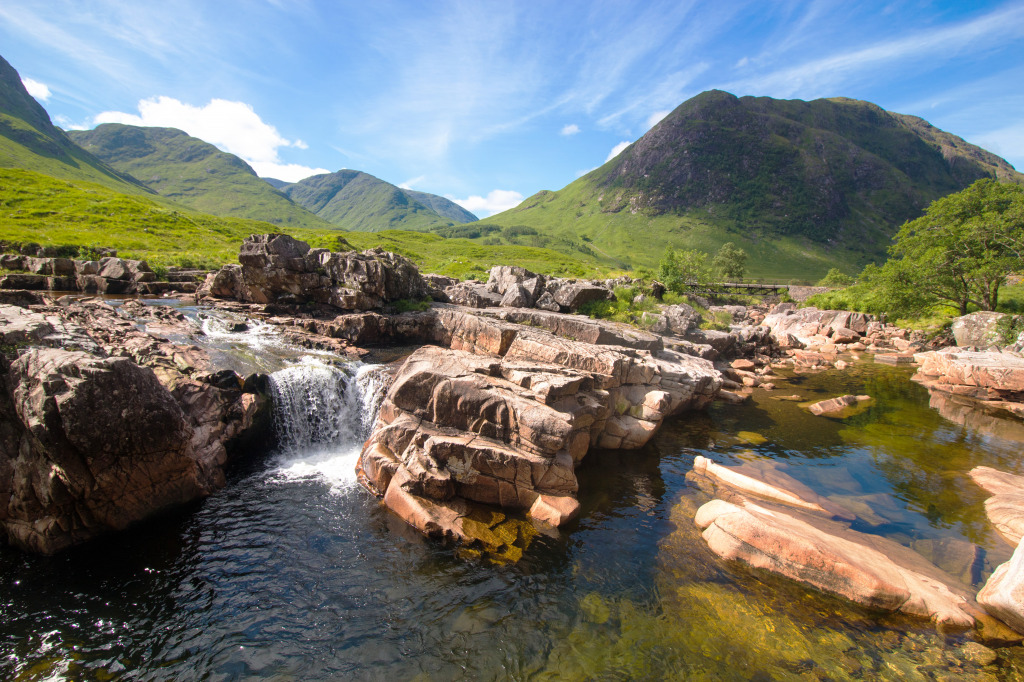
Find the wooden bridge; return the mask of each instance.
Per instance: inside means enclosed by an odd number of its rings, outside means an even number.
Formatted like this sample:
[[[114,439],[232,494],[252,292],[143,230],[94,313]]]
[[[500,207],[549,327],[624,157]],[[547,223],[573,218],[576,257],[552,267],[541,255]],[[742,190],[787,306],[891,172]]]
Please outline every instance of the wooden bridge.
[[[704,296],[711,296],[725,294],[735,294],[769,296],[779,295],[784,291],[788,290],[788,285],[782,284],[743,282],[722,282],[718,283],[687,283],[686,292]]]

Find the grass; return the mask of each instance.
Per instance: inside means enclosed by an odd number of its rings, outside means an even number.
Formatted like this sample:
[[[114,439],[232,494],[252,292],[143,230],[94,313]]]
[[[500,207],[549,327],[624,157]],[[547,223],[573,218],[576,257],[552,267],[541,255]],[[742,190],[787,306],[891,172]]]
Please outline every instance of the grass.
[[[362,250],[379,246],[411,258],[422,271],[464,278],[484,278],[492,265],[517,264],[543,274],[579,277],[594,277],[608,274],[607,269],[594,259],[579,259],[547,249],[518,246],[489,247],[466,239],[445,239],[433,233],[389,231],[375,233],[287,228],[249,219],[211,216],[168,203],[165,199],[126,195],[96,183],[68,181],[20,169],[0,169],[0,240],[82,249],[115,248],[122,257],[147,260],[155,268],[177,266],[211,268],[236,261],[243,238],[254,233],[283,232],[316,246],[345,251],[350,246]]]
[[[593,301],[580,307],[579,312],[592,318],[619,322],[643,329],[651,327],[655,321],[654,316],[658,315],[663,305],[688,304],[700,315],[702,321],[700,325],[702,329],[720,330],[729,331],[732,320],[731,314],[727,312],[712,312],[691,299],[673,292],[666,292],[660,302],[650,296],[650,290],[642,284],[638,285],[616,287],[613,291],[615,298],[611,301]]]
[[[68,132],[70,139],[115,169],[139,179],[162,196],[200,212],[221,216],[247,218],[266,221],[281,227],[304,227],[314,229],[331,229],[330,224],[289,200],[254,173],[251,168],[237,157],[219,150],[214,146],[175,129],[104,124],[93,130]]]

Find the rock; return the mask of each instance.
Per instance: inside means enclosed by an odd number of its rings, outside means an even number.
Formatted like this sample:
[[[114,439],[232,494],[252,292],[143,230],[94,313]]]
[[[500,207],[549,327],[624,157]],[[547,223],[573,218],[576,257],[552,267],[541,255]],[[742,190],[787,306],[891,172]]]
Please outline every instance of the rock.
[[[1024,633],[1024,551],[1019,543],[1010,560],[996,568],[991,576],[977,596],[978,602],[990,613],[1020,633]]]
[[[552,297],[556,303],[564,309],[570,311],[576,311],[585,304],[597,301],[609,301],[614,300],[614,295],[609,289],[584,282],[567,282],[559,285],[552,293]]]
[[[963,348],[973,347],[982,348],[987,348],[994,345],[999,346],[1004,345],[997,328],[999,321],[1006,316],[1002,313],[987,311],[980,311],[954,319],[951,325],[951,330],[958,347]]]
[[[502,296],[489,290],[485,285],[475,281],[469,281],[456,284],[445,289],[445,293],[454,304],[475,308],[497,307],[501,305],[503,298]]]
[[[701,316],[690,306],[686,304],[677,304],[665,307],[659,313],[651,327],[651,331],[665,335],[674,335],[682,338],[688,334],[697,330],[702,320]]]
[[[531,308],[534,302],[532,297],[523,286],[516,284],[508,288],[505,293],[500,302],[500,306],[510,308]]]
[[[998,657],[997,653],[992,649],[976,642],[967,642],[960,647],[957,652],[960,659],[968,661],[982,667],[990,665],[996,662]]]
[[[906,365],[913,364],[915,360],[914,356],[910,355],[886,353],[879,353],[874,356],[874,362],[882,364],[893,365]]]
[[[379,249],[357,252],[332,253],[324,249],[310,249],[308,244],[279,233],[248,236],[242,246],[239,257],[241,269],[229,266],[207,283],[203,291],[213,296],[215,290],[225,292],[230,290],[237,299],[253,303],[273,303],[296,304],[313,302],[348,310],[366,310],[379,308],[388,303],[404,299],[419,300],[430,297],[431,291],[412,262],[401,256]]]
[[[922,539],[914,540],[911,544],[912,549],[949,574],[957,578],[966,585],[973,585],[980,581],[984,560],[984,553],[981,548],[973,543],[956,538],[942,538],[940,539]]]
[[[990,467],[979,466],[970,470],[969,474],[973,481],[992,495],[1007,494],[1024,494],[1024,477],[1000,471]]]
[[[818,402],[808,406],[809,411],[818,416],[825,414],[835,415],[855,405],[859,402],[865,402],[871,400],[870,396],[862,396],[846,395],[835,398]]]
[[[851,521],[856,517],[845,509],[816,494],[808,487],[783,472],[776,463],[766,460],[755,460],[732,467],[726,467],[699,455],[694,458],[692,473],[698,476],[705,476],[732,488],[786,505],[821,513],[834,518]]]
[[[855,532],[838,524],[793,512],[789,515],[748,501],[741,505],[715,499],[698,509],[695,521],[709,547],[723,559],[742,561],[752,566],[768,570],[873,608],[927,618],[945,627],[968,628],[973,625],[972,604],[962,589],[956,587],[953,580],[910,550],[883,538]]]
[[[917,353],[914,358],[919,365],[918,372],[911,378],[932,388],[975,397],[1004,397],[1011,402],[1019,402],[1018,396],[1024,392],[1024,357],[1015,354],[986,351],[960,351],[950,350]]]
[[[872,318],[866,314],[843,311],[820,310],[812,307],[797,309],[787,308],[766,315],[761,324],[771,330],[771,334],[781,345],[794,346],[790,337],[803,345],[811,345],[815,336],[833,334],[838,330],[844,330],[842,334],[862,335],[866,333]]]
[[[625,324],[602,320],[596,320],[580,315],[573,315],[534,310],[514,310],[495,313],[498,319],[544,329],[564,338],[599,345],[614,345],[647,350],[659,350],[664,348],[662,338],[654,334],[640,330]]]
[[[470,541],[463,520],[467,504],[479,503],[526,511],[538,519],[554,525],[567,523],[577,512],[575,467],[591,447],[637,448],[647,443],[667,416],[709,404],[722,381],[709,362],[664,349],[650,351],[592,344],[556,336],[550,333],[442,308],[438,312],[437,339],[452,348],[424,347],[412,354],[398,371],[380,409],[378,421],[360,456],[360,479],[400,515],[423,532]]]
[[[167,508],[204,496],[223,484],[229,447],[254,432],[267,401],[255,394],[243,394],[233,372],[234,389],[224,389],[192,379],[189,374],[208,370],[209,361],[196,347],[176,346],[140,330],[134,323],[103,303],[55,305],[47,314],[0,305],[0,329],[16,354],[0,357],[0,526],[12,544],[32,551],[52,553],[110,531],[120,529]],[[159,313],[168,323],[178,316],[184,326],[190,323],[178,312]],[[148,307],[128,302],[121,308],[127,312]],[[225,373],[217,375],[221,385],[231,385]]]

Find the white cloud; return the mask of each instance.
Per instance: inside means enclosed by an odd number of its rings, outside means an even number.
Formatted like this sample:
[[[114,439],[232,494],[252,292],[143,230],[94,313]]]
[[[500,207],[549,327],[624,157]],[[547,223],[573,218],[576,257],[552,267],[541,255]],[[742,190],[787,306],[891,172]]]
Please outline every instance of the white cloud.
[[[617,156],[631,144],[629,141],[622,141],[615,145],[610,152],[605,160],[605,164]]]
[[[49,87],[45,84],[30,78],[23,77],[22,82],[26,90],[30,95],[38,100],[46,101],[50,98],[51,94]]]
[[[65,131],[72,130],[87,130],[92,126],[87,123],[77,123],[65,116],[61,115],[56,115],[53,119],[54,123]]]
[[[672,112],[669,110],[660,110],[653,113],[648,117],[647,121],[647,125],[648,129],[652,128],[669,114]]]
[[[311,175],[330,172],[326,169],[306,167],[298,164],[282,162],[278,150],[283,147],[308,148],[301,140],[291,141],[281,136],[275,127],[263,121],[250,105],[243,102],[214,99],[204,106],[198,107],[164,96],[139,101],[139,115],[113,111],[102,112],[95,117],[94,124],[115,123],[152,127],[170,127],[179,129],[240,157],[252,166],[260,176],[295,182]]]
[[[742,68],[746,66],[750,61],[748,57],[745,56],[737,61],[734,68]]]
[[[414,185],[421,184],[427,177],[423,175],[408,179],[397,186],[403,189],[413,189]]]
[[[577,134],[581,132],[581,130],[577,124],[567,124],[560,130],[560,134],[564,136],[571,136]]]
[[[464,199],[459,199],[452,196],[446,197],[479,217],[484,218],[515,207],[523,201],[524,197],[521,193],[511,190],[492,190],[484,197],[474,195]]]
[[[1016,124],[982,134],[970,136],[970,142],[1003,157],[1018,169],[1024,167],[1024,124]]]

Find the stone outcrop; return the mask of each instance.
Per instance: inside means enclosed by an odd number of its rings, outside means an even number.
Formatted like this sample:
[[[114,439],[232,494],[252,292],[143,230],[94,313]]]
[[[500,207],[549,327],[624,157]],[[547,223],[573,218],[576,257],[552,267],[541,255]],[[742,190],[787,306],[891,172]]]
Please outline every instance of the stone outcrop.
[[[496,319],[480,318],[452,308],[435,337],[448,348],[424,347],[412,354],[397,374],[382,405],[374,432],[365,444],[360,461],[360,480],[406,521],[427,534],[473,541],[465,522],[473,504],[486,504],[526,512],[535,518],[559,526],[574,517],[578,509],[575,469],[591,447],[633,449],[647,443],[667,416],[708,405],[722,384],[719,373],[705,360],[660,348],[650,350],[589,343]]]
[[[1024,417],[1024,356],[1013,352],[979,351],[946,349],[919,353],[914,356],[919,366],[918,371],[912,378],[932,390],[937,390],[978,400],[990,408],[1001,408]]]
[[[787,475],[780,463],[761,461],[746,462],[737,467],[725,467],[698,455],[688,479],[717,497],[698,508],[694,520],[707,544],[718,556],[768,570],[873,608],[927,618],[946,627],[967,628],[975,624],[981,613],[965,586],[909,548],[879,536],[857,532],[848,524],[856,518],[849,510],[815,494],[806,486]]]
[[[168,281],[158,281],[157,275],[145,261],[122,259],[115,256],[108,256],[96,261],[76,260],[64,258],[4,254],[0,256],[0,270],[18,271],[0,276],[0,289],[12,289],[38,291],[84,292],[84,293],[157,295],[172,292],[192,293],[197,289],[196,277],[197,271],[184,271],[180,268],[168,273]]]
[[[882,323],[870,315],[846,311],[821,310],[811,307],[797,309],[790,302],[778,306],[761,321],[761,325],[770,329],[770,336],[780,348],[787,349],[805,350],[830,356],[833,363],[837,353],[852,351],[896,351],[907,354],[925,347],[925,335],[921,332],[911,332],[889,324]]]
[[[981,487],[992,495],[985,502],[986,514],[999,535],[1016,548],[1010,560],[996,568],[977,597],[979,603],[990,613],[1020,633],[1024,633],[1024,552],[1021,541],[1024,531],[1024,476],[1019,476],[980,465],[970,471],[971,478]]]
[[[266,400],[256,393],[243,393],[241,376],[211,373],[208,358],[194,346],[178,346],[140,330],[135,321],[100,302],[29,309],[0,305],[0,329],[3,351],[0,368],[0,526],[10,543],[32,551],[51,553],[110,531],[120,529],[168,508],[201,497],[222,486],[230,446],[255,431],[265,413]],[[163,308],[163,324],[185,323],[178,313]]]
[[[281,234],[252,235],[244,240],[239,257],[240,265],[230,265],[209,276],[197,293],[198,297],[209,296],[231,298],[246,302],[264,304],[272,303],[289,304],[318,303],[345,310],[368,310],[380,308],[388,303],[405,299],[419,300],[431,297],[431,289],[410,260],[382,249],[336,253],[325,249],[311,249],[308,244]]]

